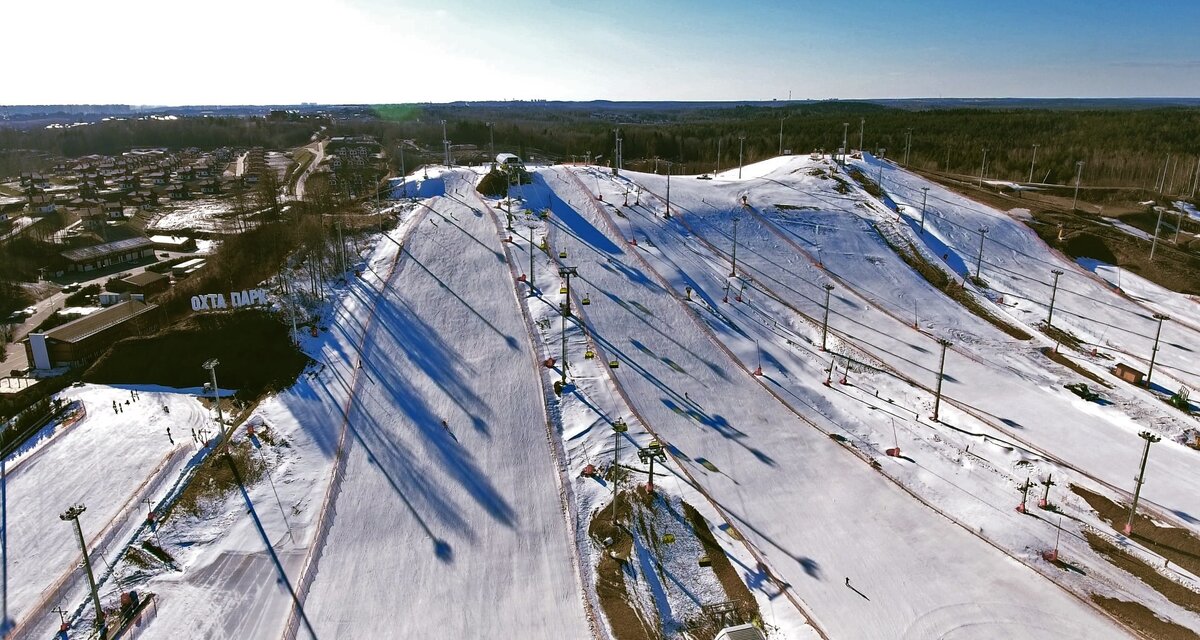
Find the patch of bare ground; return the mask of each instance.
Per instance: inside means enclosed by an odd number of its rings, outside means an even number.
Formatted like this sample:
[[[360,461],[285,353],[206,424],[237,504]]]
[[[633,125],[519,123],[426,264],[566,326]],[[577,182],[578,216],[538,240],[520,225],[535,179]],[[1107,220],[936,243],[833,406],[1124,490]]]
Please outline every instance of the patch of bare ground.
[[[1177,605],[1200,614],[1200,595],[1160,574],[1143,561],[1125,552],[1102,537],[1086,530],[1085,535],[1092,549],[1116,566],[1130,573]]]
[[[1051,347],[1044,347],[1040,349],[1041,353],[1051,360],[1100,385],[1106,388],[1112,388],[1111,384],[1085,368],[1057,352]]]
[[[237,488],[239,475],[242,483],[251,485],[262,477],[265,468],[261,458],[252,455],[252,446],[247,440],[231,442],[226,449],[229,459],[223,454],[210,455],[201,465],[182,492],[179,498],[162,517],[165,522],[178,508],[189,515],[200,515],[207,505],[230,494]],[[230,465],[230,460],[236,469],[236,473]]]
[[[761,622],[761,615],[757,603],[749,589],[716,540],[703,516],[691,504],[684,503],[683,508],[685,516],[703,547],[706,555],[711,560],[711,568],[717,577],[729,601],[737,604],[736,614],[739,620],[746,622]],[[698,639],[707,640],[715,636],[720,629],[707,620],[690,629]],[[703,623],[709,623],[710,627],[705,627]]]
[[[631,603],[626,587],[624,571],[632,553],[633,543],[632,535],[620,522],[628,521],[631,511],[628,491],[617,494],[616,520],[613,519],[613,509],[611,504],[599,510],[593,517],[589,525],[589,536],[605,548],[597,568],[597,595],[602,609],[617,640],[660,640],[662,636],[654,622],[647,621]]]
[[[1135,516],[1131,538],[1194,575],[1200,574],[1200,539],[1181,528],[1159,526],[1151,519],[1139,513]],[[1128,505],[1121,505],[1105,497],[1071,483],[1070,490],[1083,498],[1115,531],[1122,529],[1128,517]]]
[[[1196,633],[1175,623],[1158,618],[1150,609],[1139,603],[1106,597],[1099,594],[1092,594],[1091,598],[1096,604],[1144,637],[1159,640],[1195,640],[1200,638]]]
[[[1010,336],[1019,340],[1028,340],[1033,337],[1023,330],[1001,319],[986,308],[959,283],[951,278],[941,269],[924,258],[911,241],[904,240],[904,245],[898,244],[897,240],[882,233],[880,235],[898,256],[933,286],[974,314],[988,322]]]

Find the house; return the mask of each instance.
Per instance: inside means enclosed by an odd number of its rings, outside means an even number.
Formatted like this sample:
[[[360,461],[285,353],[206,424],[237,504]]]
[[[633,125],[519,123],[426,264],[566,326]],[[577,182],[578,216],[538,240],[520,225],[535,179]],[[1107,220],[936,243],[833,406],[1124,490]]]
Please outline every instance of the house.
[[[146,333],[156,327],[158,314],[152,313],[158,306],[133,299],[114,305],[44,332],[31,333],[23,342],[28,360],[37,369],[47,369],[80,364],[101,353],[119,339],[139,333]]]
[[[122,279],[122,282],[130,286],[130,293],[140,294],[144,296],[150,296],[167,290],[170,286],[170,280],[167,275],[148,270]]]
[[[198,182],[201,193],[212,195],[219,194],[221,191],[221,182],[213,179],[205,179]]]
[[[196,250],[196,244],[193,238],[181,236],[154,235],[149,237],[156,250],[160,250],[180,252],[186,252]]]
[[[183,200],[190,199],[190,194],[187,185],[183,184],[173,184],[168,186],[166,191],[168,196],[171,200]]]
[[[122,203],[118,201],[119,202],[105,202],[103,205],[104,212],[109,218],[116,219],[124,219],[124,212]]]
[[[68,271],[90,271],[154,256],[154,250],[153,243],[146,237],[135,237],[108,243],[65,251],[60,254],[69,262]]]
[[[53,194],[45,193],[32,193],[29,197],[30,213],[51,214],[57,210],[55,199]]]
[[[1143,386],[1144,373],[1133,368],[1123,363],[1117,363],[1112,370],[1113,374],[1125,381],[1138,386]]]

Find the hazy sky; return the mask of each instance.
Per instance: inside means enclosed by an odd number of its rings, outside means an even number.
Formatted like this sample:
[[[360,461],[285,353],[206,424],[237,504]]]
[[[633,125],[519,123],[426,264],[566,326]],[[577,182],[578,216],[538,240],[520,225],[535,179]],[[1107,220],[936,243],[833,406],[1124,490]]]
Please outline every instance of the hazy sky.
[[[862,0],[723,2],[703,0],[482,0],[10,0],[0,10],[5,32],[0,39],[0,104],[79,103],[181,104],[360,103],[525,99],[706,100],[897,97],[1200,97],[1200,1],[932,0],[918,2]]]

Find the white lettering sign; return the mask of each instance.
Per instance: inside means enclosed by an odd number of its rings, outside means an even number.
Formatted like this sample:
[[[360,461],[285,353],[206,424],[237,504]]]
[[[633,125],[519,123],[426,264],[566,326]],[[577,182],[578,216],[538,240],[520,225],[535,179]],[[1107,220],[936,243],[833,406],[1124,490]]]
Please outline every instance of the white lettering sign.
[[[194,311],[204,311],[246,307],[268,304],[268,292],[263,289],[248,289],[250,290],[234,291],[229,294],[228,301],[224,294],[203,294],[191,297],[191,306]]]

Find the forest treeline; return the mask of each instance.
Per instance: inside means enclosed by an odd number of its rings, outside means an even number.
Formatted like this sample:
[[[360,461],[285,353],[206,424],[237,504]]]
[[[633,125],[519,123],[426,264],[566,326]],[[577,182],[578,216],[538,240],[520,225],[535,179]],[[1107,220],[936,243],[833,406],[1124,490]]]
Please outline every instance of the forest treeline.
[[[861,124],[863,146],[871,152],[886,148],[886,157],[903,160],[907,129],[912,128],[909,165],[919,168],[978,176],[983,166],[983,148],[988,148],[986,178],[1028,181],[1034,144],[1038,145],[1033,181],[1065,184],[1074,180],[1077,161],[1084,161],[1084,184],[1152,188],[1167,167],[1164,189],[1179,193],[1193,182],[1200,149],[1200,109],[1178,108],[1085,111],[952,109],[913,111],[855,102],[822,102],[774,107],[745,106],[715,109],[576,111],[543,107],[536,103],[516,103],[501,108],[442,105],[377,107],[378,120],[338,121],[337,131],[369,133],[380,137],[392,152],[400,139],[411,139],[430,152],[417,159],[436,163],[441,156],[442,118],[451,143],[476,145],[484,157],[489,141],[488,122],[494,122],[495,149],[565,160],[590,152],[606,165],[613,152],[613,129],[621,128],[626,168],[653,169],[653,157],[683,164],[673,170],[695,174],[717,169],[718,140],[721,152],[719,165],[723,170],[737,165],[740,141],[746,164],[778,154],[781,117],[783,126],[783,148],[799,154],[822,148],[828,152],[841,147],[844,129],[851,148],[858,148]],[[415,153],[409,150],[408,167],[413,166]]]

